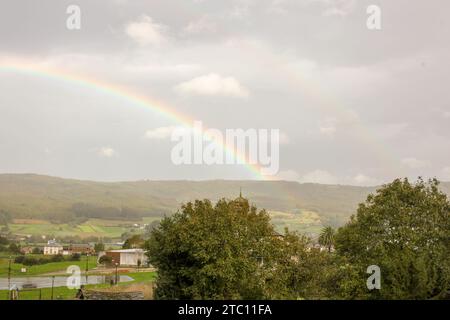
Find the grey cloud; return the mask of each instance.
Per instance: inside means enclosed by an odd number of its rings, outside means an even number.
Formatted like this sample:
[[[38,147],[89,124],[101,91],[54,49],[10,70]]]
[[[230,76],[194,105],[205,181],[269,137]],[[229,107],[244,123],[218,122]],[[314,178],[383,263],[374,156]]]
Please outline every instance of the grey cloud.
[[[450,28],[447,16],[450,5],[447,0],[436,0],[431,3],[405,0],[389,1],[298,0],[168,1],[81,0],[76,2],[82,8],[82,28],[78,31],[68,31],[65,26],[66,8],[72,1],[2,1],[0,8],[0,66],[12,59],[21,59],[114,84],[159,101],[214,128],[280,128],[290,142],[281,146],[281,170],[293,179],[326,177],[340,183],[368,184],[385,181],[399,175],[447,177],[450,164],[450,116],[450,93],[447,85],[450,80]],[[250,178],[249,173],[243,167],[175,167],[169,161],[171,142],[145,138],[145,133],[151,129],[178,125],[174,121],[155,112],[135,105],[128,100],[102,93],[96,89],[28,75],[0,71],[0,148],[2,156],[0,172],[36,172],[65,176],[106,180],[151,178],[158,179]],[[231,77],[250,93],[244,100],[222,95],[180,95],[172,89],[178,85],[209,74]],[[140,20],[144,15],[163,29],[163,39],[157,46],[136,42],[127,31],[127,26]],[[382,31],[369,31],[366,27],[366,6],[377,3],[382,9]],[[402,166],[402,158],[426,160],[429,165],[420,167]],[[112,148],[118,157],[98,157],[100,148]]]

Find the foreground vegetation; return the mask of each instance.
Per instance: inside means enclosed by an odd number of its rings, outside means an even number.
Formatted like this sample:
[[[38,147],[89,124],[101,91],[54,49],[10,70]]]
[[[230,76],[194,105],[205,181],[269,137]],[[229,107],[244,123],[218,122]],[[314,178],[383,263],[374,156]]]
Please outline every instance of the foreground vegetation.
[[[319,239],[324,250],[314,248],[307,237],[286,230],[284,236],[277,235],[265,210],[259,211],[245,199],[239,198],[233,201],[219,200],[214,207],[209,200],[197,201],[184,205],[180,212],[163,220],[158,228],[154,229],[146,245],[151,264],[158,268],[157,285],[155,295],[156,299],[439,299],[448,298],[450,283],[450,204],[445,194],[438,190],[439,183],[434,179],[426,183],[421,180],[414,184],[406,180],[397,180],[381,188],[360,205],[356,213],[346,225],[335,232],[332,228],[326,228]],[[381,269],[381,289],[375,289],[367,287],[367,268],[374,265]]]

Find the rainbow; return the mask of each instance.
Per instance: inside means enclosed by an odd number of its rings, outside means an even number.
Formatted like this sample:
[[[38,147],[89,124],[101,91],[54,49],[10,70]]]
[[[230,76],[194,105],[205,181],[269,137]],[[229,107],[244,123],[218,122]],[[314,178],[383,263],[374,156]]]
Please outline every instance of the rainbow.
[[[70,73],[61,69],[54,69],[30,63],[25,63],[21,61],[20,63],[12,63],[0,64],[0,73],[13,73],[24,74],[35,77],[64,82],[68,84],[86,88],[90,90],[95,90],[110,96],[124,99],[132,104],[132,105],[148,109],[184,127],[193,129],[194,119],[191,117],[178,111],[164,103],[136,93],[128,88],[89,77],[85,75]],[[244,165],[256,180],[268,180],[270,177],[261,174],[261,167],[257,164],[250,164],[247,160],[246,156],[222,142],[218,142],[225,152],[230,154],[234,157],[243,161]],[[202,131],[204,135],[207,127],[203,126]]]

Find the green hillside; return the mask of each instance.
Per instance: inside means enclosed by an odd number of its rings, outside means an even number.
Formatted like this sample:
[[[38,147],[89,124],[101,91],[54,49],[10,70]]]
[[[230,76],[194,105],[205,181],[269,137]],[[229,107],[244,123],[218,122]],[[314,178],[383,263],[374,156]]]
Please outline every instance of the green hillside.
[[[106,183],[102,182],[83,181],[28,174],[2,174],[0,178],[0,209],[7,213],[14,219],[41,219],[64,223],[70,223],[78,219],[140,219],[144,217],[158,217],[174,212],[182,203],[192,200],[205,198],[215,200],[221,197],[234,198],[238,195],[241,187],[245,197],[260,208],[265,208],[270,211],[274,219],[286,224],[292,223],[315,226],[330,224],[335,226],[343,224],[356,209],[358,203],[362,202],[370,192],[374,192],[376,188],[334,185],[306,184],[281,181],[230,181],[226,180],[202,181],[147,181]],[[440,185],[445,192],[450,193],[450,183]]]

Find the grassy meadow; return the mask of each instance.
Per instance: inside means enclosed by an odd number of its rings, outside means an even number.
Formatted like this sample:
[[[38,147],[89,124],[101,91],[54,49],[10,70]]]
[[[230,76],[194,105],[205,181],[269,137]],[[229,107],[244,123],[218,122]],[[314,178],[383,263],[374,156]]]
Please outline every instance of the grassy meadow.
[[[32,235],[44,235],[47,237],[57,237],[78,236],[81,238],[95,237],[110,238],[119,238],[125,232],[133,231],[133,224],[138,223],[145,223],[159,218],[149,218],[141,221],[113,220],[91,219],[77,225],[52,223],[52,222],[44,220],[22,219],[14,219],[13,223],[9,223],[9,230],[14,234],[25,236]]]
[[[9,223],[9,228],[12,233],[23,236],[28,236],[32,235],[39,236],[45,235],[48,238],[57,238],[73,236],[77,236],[83,239],[91,237],[119,239],[123,233],[127,232],[138,233],[143,233],[142,229],[132,227],[136,223],[141,225],[148,224],[161,219],[160,217],[145,217],[140,220],[116,220],[90,219],[77,225],[53,223],[45,220],[25,219],[14,219],[13,223]],[[299,210],[299,212],[269,211],[271,219],[277,231],[282,232],[287,226],[289,230],[309,234],[317,234],[325,223],[322,220],[320,215],[314,211],[304,210]]]
[[[11,271],[11,277],[21,277],[34,276],[52,273],[65,272],[69,266],[76,265],[80,267],[80,269],[84,271],[86,267],[86,256],[81,257],[80,261],[72,261],[52,262],[44,264],[30,266],[26,266],[22,264],[14,263],[15,256],[12,256]],[[8,277],[9,261],[9,254],[0,254],[0,277]],[[89,269],[93,268],[97,266],[97,256],[89,256],[89,261],[88,263]],[[26,256],[32,256],[38,258],[43,258],[41,257],[49,258],[49,256],[39,255],[35,255],[31,254]],[[27,271],[25,273],[21,272],[21,268],[26,268]]]
[[[278,211],[270,211],[268,212],[271,218],[271,222],[274,224],[275,228],[278,232],[283,233],[285,228],[287,228],[291,231],[297,231],[309,235],[317,235],[325,224],[321,221],[321,217],[314,211],[303,210],[298,213],[293,213]]]

